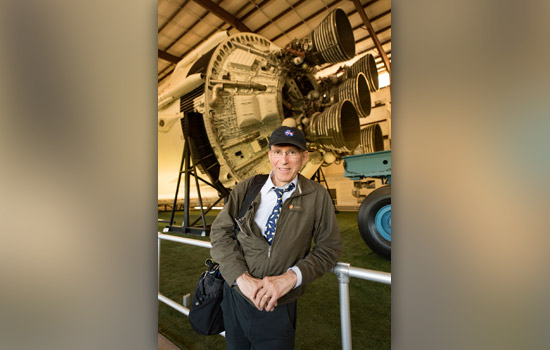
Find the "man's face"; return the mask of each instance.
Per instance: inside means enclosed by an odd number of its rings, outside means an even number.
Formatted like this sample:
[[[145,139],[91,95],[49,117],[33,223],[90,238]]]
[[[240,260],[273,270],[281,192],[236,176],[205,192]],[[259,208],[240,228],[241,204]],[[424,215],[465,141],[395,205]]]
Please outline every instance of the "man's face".
[[[273,145],[268,153],[273,172],[273,176],[272,181],[276,186],[281,187],[292,181],[302,167],[308,159],[308,151],[302,151],[294,145]]]

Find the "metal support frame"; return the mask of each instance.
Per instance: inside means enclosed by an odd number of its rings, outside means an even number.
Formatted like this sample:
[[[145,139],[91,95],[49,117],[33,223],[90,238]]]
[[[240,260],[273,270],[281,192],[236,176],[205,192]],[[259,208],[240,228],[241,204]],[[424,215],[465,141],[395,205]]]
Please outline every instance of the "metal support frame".
[[[319,167],[311,179],[320,183],[324,185],[328,192],[332,202],[334,209],[335,213],[339,212],[336,207],[335,201],[330,192],[329,187],[324,174],[321,167]]]
[[[217,17],[226,22],[238,30],[242,32],[255,32],[247,27],[244,23],[217,4],[210,0],[194,0],[197,4],[201,6],[205,9],[210,12]]]
[[[359,0],[352,0],[368,31],[377,49],[387,71],[390,76],[390,82],[391,80],[391,65],[387,56],[378,38],[376,33],[373,28]]]
[[[341,323],[342,345],[342,350],[352,350],[351,322],[349,289],[350,277],[352,277],[391,285],[391,273],[353,267],[349,263],[337,262],[336,266],[330,271],[338,277],[340,304],[340,315]],[[187,316],[189,315],[189,308],[175,302],[160,293],[160,266],[161,240],[167,240],[207,248],[213,248],[210,242],[199,240],[174,236],[163,234],[158,232],[158,257],[159,285],[158,300]],[[225,331],[219,334],[225,337]]]
[[[176,188],[169,225],[165,227],[165,232],[179,232],[191,234],[197,234],[203,236],[208,236],[210,231],[210,225],[206,224],[205,214],[209,212],[223,197],[219,198],[204,211],[202,199],[199,183],[199,180],[215,189],[214,185],[198,176],[196,166],[192,161],[191,152],[191,148],[193,141],[189,134],[189,122],[183,122],[184,145]],[[191,174],[195,180],[195,184],[199,201],[201,216],[191,223],[189,223],[190,197],[190,180]],[[184,218],[181,226],[174,225],[174,219],[177,206],[177,202],[182,174],[185,174],[184,195]],[[200,220],[202,220],[202,226],[194,226]]]

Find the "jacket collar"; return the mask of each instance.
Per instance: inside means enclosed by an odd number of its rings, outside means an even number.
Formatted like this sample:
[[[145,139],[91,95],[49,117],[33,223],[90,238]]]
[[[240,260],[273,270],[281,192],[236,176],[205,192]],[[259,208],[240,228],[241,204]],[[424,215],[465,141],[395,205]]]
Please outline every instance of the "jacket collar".
[[[313,182],[302,175],[298,173],[297,179],[298,177],[298,184],[297,188],[294,192],[291,197],[293,197],[310,193],[314,191],[315,189],[311,182]]]
[[[270,191],[273,187],[277,187],[278,188],[272,181],[273,169],[269,174],[267,179],[261,190],[262,194],[264,194]],[[295,178],[284,186],[282,187],[283,189],[288,188],[288,187],[290,183],[294,183],[294,184],[297,189],[299,185],[298,180],[298,176],[295,177]]]

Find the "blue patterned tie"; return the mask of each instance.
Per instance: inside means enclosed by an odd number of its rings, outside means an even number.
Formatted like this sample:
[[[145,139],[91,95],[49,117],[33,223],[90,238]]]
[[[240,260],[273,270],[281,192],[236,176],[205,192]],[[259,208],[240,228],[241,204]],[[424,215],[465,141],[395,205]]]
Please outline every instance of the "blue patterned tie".
[[[295,186],[294,183],[290,183],[290,184],[286,189],[276,188],[274,187],[272,188],[275,192],[277,196],[277,202],[273,209],[273,210],[267,221],[264,233],[263,235],[268,243],[271,245],[272,244],[278,219],[282,205],[282,196],[284,192],[288,192],[294,189]]]

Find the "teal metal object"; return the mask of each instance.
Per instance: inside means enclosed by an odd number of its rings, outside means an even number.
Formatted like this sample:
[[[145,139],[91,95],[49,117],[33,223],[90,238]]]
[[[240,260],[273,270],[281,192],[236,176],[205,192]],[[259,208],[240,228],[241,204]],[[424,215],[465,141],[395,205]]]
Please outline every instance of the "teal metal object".
[[[360,233],[364,241],[374,252],[387,259],[391,259],[391,150],[343,157],[344,161],[345,176],[354,181],[360,181],[366,178],[378,178],[382,180],[383,186],[371,192],[363,201],[359,210],[358,217],[358,225]]]
[[[360,180],[367,177],[387,177],[389,182],[391,183],[391,150],[376,152],[372,153],[355,155],[343,157],[344,161],[344,166],[345,172],[344,176],[349,178],[352,180]]]
[[[388,204],[378,210],[375,217],[375,222],[376,228],[379,234],[387,241],[391,242],[391,204]]]

